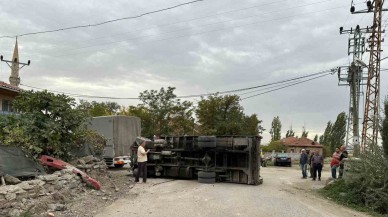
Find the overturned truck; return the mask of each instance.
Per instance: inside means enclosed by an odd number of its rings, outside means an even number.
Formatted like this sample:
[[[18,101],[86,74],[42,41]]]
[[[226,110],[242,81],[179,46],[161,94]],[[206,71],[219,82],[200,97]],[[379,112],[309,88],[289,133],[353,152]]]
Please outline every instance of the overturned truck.
[[[260,145],[261,137],[254,136],[183,136],[181,137],[166,137],[163,139],[158,139],[153,141],[138,137],[131,149],[131,165],[134,175],[138,173],[137,164],[137,147],[144,141],[146,141],[145,149],[150,149],[148,156],[147,170],[148,176],[155,177],[167,177],[185,179],[193,179],[197,178],[200,183],[228,182],[255,185],[261,184],[263,181],[260,175]]]

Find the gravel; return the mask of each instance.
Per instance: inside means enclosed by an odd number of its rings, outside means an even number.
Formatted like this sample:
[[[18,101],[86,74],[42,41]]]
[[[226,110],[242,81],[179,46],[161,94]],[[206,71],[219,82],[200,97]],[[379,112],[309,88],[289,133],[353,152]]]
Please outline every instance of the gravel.
[[[330,201],[324,199],[317,195],[315,189],[322,188],[330,175],[328,171],[324,171],[322,181],[313,181],[310,179],[301,179],[301,172],[296,168],[268,167],[261,169],[261,174],[264,179],[264,184],[257,186],[223,183],[219,183],[208,185],[198,183],[194,180],[178,180],[174,181],[162,179],[149,179],[148,184],[137,184],[132,190],[132,196],[127,198],[123,198],[116,201],[109,206],[97,212],[95,216],[100,217],[115,216],[115,217],[138,216],[153,216],[157,217],[172,216],[183,216],[187,217],[196,216],[285,216],[293,217],[308,216],[341,216],[346,217],[363,216],[367,215],[336,204]],[[137,195],[135,198],[133,194]]]

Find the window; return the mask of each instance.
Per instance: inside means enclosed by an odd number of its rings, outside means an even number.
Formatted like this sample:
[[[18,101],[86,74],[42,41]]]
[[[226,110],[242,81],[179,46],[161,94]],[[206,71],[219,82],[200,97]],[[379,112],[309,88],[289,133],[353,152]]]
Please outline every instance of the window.
[[[9,100],[4,100],[3,98],[2,103],[2,111],[11,112],[13,111],[12,106],[12,102]]]

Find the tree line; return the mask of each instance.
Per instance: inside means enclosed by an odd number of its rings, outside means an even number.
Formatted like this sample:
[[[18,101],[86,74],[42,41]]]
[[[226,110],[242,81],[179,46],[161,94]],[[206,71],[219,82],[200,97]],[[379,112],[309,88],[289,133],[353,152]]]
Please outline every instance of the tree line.
[[[25,150],[29,155],[36,157],[42,153],[49,153],[67,159],[71,158],[71,151],[79,148],[81,144],[91,143],[100,149],[104,146],[104,138],[97,134],[87,129],[91,117],[113,115],[124,115],[141,117],[142,136],[150,137],[154,135],[161,136],[202,135],[258,135],[264,130],[261,125],[262,121],[258,118],[257,114],[247,115],[240,103],[240,97],[236,95],[213,95],[201,98],[195,107],[191,101],[178,99],[174,92],[174,86],[157,90],[147,90],[139,93],[140,103],[135,106],[122,106],[114,102],[89,102],[82,99],[78,104],[75,99],[63,94],[56,94],[46,91],[23,91],[13,102],[14,109],[18,111],[17,115],[0,116],[0,143],[18,146]]]
[[[318,142],[325,146],[323,151],[324,156],[329,156],[334,152],[336,147],[341,147],[339,146],[345,145],[346,127],[346,116],[345,112],[341,112],[337,117],[336,121],[333,123],[329,121],[323,134],[323,135],[319,136],[316,134],[313,139],[314,142]],[[286,147],[281,143],[282,134],[281,131],[282,125],[279,116],[273,118],[270,131],[271,136],[271,140],[268,146],[263,148],[264,151],[273,151],[271,150],[280,151],[285,151]],[[292,129],[286,131],[285,138],[290,137],[297,137]],[[308,132],[303,126],[303,130],[300,138],[308,138]],[[388,127],[388,120],[386,124]]]
[[[121,106],[114,102],[94,102],[81,101],[79,107],[92,116],[114,115],[116,114],[134,116],[140,117],[142,121],[142,132],[143,136],[150,137],[154,135],[162,136],[167,135],[253,135],[258,135],[264,130],[261,125],[262,121],[258,118],[257,114],[248,115],[244,113],[244,109],[240,104],[240,97],[236,95],[213,95],[206,97],[202,97],[195,107],[191,101],[178,99],[174,92],[176,87],[168,87],[167,89],[163,88],[159,90],[147,90],[140,93],[139,96],[141,103],[135,106]]]

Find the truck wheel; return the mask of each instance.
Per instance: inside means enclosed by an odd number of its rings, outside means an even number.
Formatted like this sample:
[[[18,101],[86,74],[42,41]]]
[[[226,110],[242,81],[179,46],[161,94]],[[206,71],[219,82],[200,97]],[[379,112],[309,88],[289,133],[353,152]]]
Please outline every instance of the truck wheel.
[[[198,142],[216,142],[216,136],[199,136],[198,138]]]
[[[199,178],[198,176],[198,181],[199,183],[210,184],[214,184],[215,182],[215,178]]]
[[[198,178],[208,179],[210,178],[214,178],[216,177],[216,173],[215,172],[211,172],[199,171],[198,174]]]
[[[198,143],[198,147],[201,148],[214,148],[216,147],[216,143],[215,141],[211,142],[212,141],[205,141],[207,142],[203,141],[199,141]]]
[[[114,164],[114,167],[117,168],[121,168],[125,165],[121,164]]]

